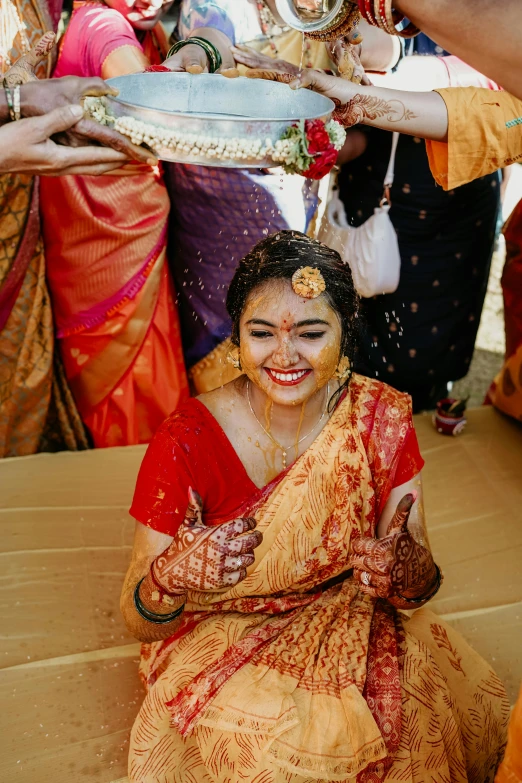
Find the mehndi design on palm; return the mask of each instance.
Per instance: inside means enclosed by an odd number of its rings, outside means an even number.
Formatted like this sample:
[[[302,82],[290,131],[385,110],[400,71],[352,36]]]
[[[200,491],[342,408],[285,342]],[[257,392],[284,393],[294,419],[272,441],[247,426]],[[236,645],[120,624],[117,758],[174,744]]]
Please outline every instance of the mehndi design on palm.
[[[47,58],[54,47],[56,42],[56,36],[54,32],[49,31],[44,34],[30,51],[20,57],[6,73],[4,79],[4,84],[10,87],[14,87],[18,85],[22,85],[30,81],[36,80],[35,70],[37,66]]]
[[[254,530],[257,522],[251,518],[239,518],[214,527],[208,527],[203,523],[202,510],[203,506],[200,496],[190,488],[189,493],[189,503],[185,517],[172,543],[153,563],[151,568],[155,581],[171,594],[180,594],[190,590],[205,592],[225,589],[238,583],[246,577],[246,568],[254,563],[254,550],[262,541],[262,534]]]
[[[353,556],[351,562],[355,577],[361,582],[361,590],[375,597],[386,599],[400,598],[422,600],[422,595],[428,595],[437,578],[437,570],[430,551],[415,540],[408,529],[408,522],[411,510],[416,498],[416,494],[407,494],[399,503],[396,511],[389,525],[386,537],[379,539],[371,539],[365,536],[357,536],[352,541]]]

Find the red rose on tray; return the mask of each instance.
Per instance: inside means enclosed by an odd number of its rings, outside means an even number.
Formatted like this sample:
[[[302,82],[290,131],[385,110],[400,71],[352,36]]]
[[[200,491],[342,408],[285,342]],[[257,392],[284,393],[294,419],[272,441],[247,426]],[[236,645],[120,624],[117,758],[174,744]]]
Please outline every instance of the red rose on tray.
[[[153,72],[172,72],[168,67],[161,65],[151,65],[146,68],[144,72],[146,73]]]
[[[312,179],[321,179],[328,174],[336,163],[338,154],[332,144],[331,148],[324,151],[316,155],[312,164],[307,170],[303,172],[303,176]]]
[[[310,120],[305,123],[306,138],[308,143],[308,151],[311,156],[330,148],[332,144],[324,123],[321,119],[316,120]]]

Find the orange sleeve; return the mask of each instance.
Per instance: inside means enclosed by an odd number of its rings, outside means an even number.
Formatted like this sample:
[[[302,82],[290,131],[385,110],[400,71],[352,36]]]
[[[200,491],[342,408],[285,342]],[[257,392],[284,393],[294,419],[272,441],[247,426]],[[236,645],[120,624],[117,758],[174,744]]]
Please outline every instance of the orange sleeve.
[[[437,90],[445,102],[448,113],[448,143],[430,141],[426,142],[428,156],[432,173],[436,181],[446,190],[451,190],[518,161],[522,161],[522,102],[506,92],[497,92],[481,88],[470,87],[466,88],[450,88]]]

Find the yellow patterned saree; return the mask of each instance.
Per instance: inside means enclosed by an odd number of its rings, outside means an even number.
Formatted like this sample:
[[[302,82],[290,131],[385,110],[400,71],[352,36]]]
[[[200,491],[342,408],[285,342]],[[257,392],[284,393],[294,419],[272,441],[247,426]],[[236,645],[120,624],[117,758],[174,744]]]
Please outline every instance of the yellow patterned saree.
[[[421,608],[411,619],[361,592],[349,572],[350,544],[353,534],[374,535],[377,521],[391,489],[395,469],[412,421],[407,397],[375,381],[354,376],[347,395],[310,449],[270,486],[248,513],[253,513],[264,537],[245,581],[223,594],[190,594],[182,626],[172,638],[143,647],[141,673],[148,692],[131,734],[129,780],[141,783],[309,783],[315,781],[433,783],[492,782],[504,746],[508,708],[503,687],[490,667],[449,627],[429,611]]]

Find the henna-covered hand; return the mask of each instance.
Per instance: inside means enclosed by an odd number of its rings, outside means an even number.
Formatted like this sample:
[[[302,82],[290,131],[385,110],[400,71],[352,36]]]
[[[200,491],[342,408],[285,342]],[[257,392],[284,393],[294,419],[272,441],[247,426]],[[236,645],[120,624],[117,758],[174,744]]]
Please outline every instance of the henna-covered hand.
[[[54,47],[56,42],[56,36],[54,32],[49,31],[44,34],[35,45],[26,53],[20,57],[6,73],[4,79],[4,83],[9,87],[14,87],[36,79],[35,70],[39,63],[43,61],[47,58]]]
[[[370,85],[371,83],[365,72],[364,68],[361,62],[361,45],[362,37],[356,29],[349,35],[326,44],[330,59],[335,63],[340,77],[356,84],[363,84]]]
[[[294,89],[307,88],[329,97],[340,105],[349,101],[355,96],[357,87],[353,83],[322,71],[311,69],[303,69],[296,74],[270,67],[254,68],[245,74],[250,78],[259,78],[276,81],[288,84]]]
[[[292,73],[280,72],[281,71],[262,69],[252,69],[246,72],[246,77],[254,79],[261,79],[268,80],[290,85],[294,83],[296,79],[296,75]]]
[[[254,529],[257,522],[251,518],[239,518],[214,527],[205,526],[202,517],[202,501],[197,493],[189,488],[189,503],[185,517],[172,543],[152,564],[151,569],[154,581],[170,594],[179,594],[191,590],[204,592],[222,590],[237,584],[246,577],[247,567],[253,564],[255,559],[253,551],[262,542],[262,534]]]
[[[252,48],[245,45],[238,44],[230,48],[236,62],[256,71],[269,74],[274,72],[291,75],[295,78],[299,73],[300,68],[285,60],[272,58],[259,52]],[[267,76],[268,79],[271,80],[271,76]],[[259,76],[256,78],[265,78]]]
[[[379,539],[371,539],[365,536],[356,536],[352,541],[353,556],[350,562],[354,575],[361,582],[361,590],[374,597],[385,599],[402,606],[400,598],[422,600],[423,596],[429,595],[437,580],[437,570],[430,551],[416,542],[408,529],[408,522],[411,509],[416,499],[416,494],[407,494],[399,503],[388,528],[386,537]]]

